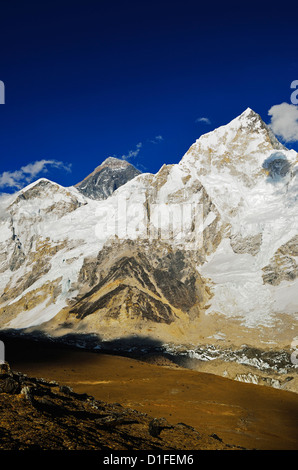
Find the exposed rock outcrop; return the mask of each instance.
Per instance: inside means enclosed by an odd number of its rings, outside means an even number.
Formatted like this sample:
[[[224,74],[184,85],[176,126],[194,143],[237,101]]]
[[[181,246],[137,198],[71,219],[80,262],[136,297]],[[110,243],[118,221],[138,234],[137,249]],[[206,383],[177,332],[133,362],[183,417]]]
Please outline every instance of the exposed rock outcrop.
[[[126,161],[112,157],[108,157],[107,159],[82,181],[74,186],[81,192],[81,193],[90,198],[98,200],[106,199],[108,197],[117,189],[141,173],[141,172],[132,165]]]

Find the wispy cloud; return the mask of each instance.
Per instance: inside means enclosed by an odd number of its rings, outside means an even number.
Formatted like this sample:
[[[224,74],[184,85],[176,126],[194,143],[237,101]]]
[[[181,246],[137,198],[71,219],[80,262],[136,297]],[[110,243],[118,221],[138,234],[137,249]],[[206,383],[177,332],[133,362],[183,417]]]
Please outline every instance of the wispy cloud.
[[[128,153],[121,156],[121,159],[126,160],[126,161],[137,157],[139,154],[144,144],[142,143],[144,142],[139,142],[133,150],[129,150]],[[153,144],[157,144],[163,141],[164,140],[162,136],[161,135],[157,135],[152,139],[147,139],[149,140],[145,141]]]
[[[211,123],[210,119],[206,117],[200,117],[195,120],[196,123],[202,122],[206,124],[210,125]]]
[[[18,190],[30,183],[36,178],[42,174],[48,173],[48,167],[62,169],[68,172],[72,171],[71,170],[71,164],[66,164],[60,161],[54,160],[47,160],[43,159],[45,160],[36,161],[23,166],[19,169],[14,171],[6,171],[0,174],[0,189],[5,188],[10,188]]]
[[[163,141],[164,140],[162,136],[160,135],[155,136],[152,140],[151,138],[149,141],[150,143],[157,144]]]
[[[121,159],[126,160],[126,161],[137,157],[143,145],[142,142],[139,142],[136,146],[135,150],[130,150],[128,153],[121,156]]]
[[[275,135],[282,138],[286,142],[294,142],[298,141],[298,106],[297,106],[284,102],[280,104],[272,106],[268,111],[268,115],[271,116],[271,121],[269,125]]]

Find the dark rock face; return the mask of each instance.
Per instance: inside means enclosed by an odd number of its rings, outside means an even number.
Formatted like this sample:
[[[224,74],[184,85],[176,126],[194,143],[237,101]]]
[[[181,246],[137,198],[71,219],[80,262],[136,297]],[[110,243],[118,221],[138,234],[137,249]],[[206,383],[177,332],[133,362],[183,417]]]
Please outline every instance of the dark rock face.
[[[20,392],[19,391],[19,383],[13,378],[8,376],[1,380],[0,387],[0,393],[8,393],[12,394]]]
[[[109,157],[89,175],[81,182],[76,185],[76,188],[84,195],[92,199],[100,200],[108,198],[114,191],[141,173],[141,172],[128,162],[111,157]]]
[[[290,164],[283,153],[281,152],[275,152],[268,158],[264,161],[263,166],[268,172],[270,178],[275,179],[283,178],[284,177],[289,173],[291,165]]]
[[[295,257],[297,257],[298,251],[298,236],[294,236],[290,241],[283,245],[278,249],[268,265],[263,268],[263,282],[273,285],[278,285],[284,280],[290,281],[295,279],[298,275],[298,266]]]
[[[204,304],[208,296],[203,283],[185,258],[186,254],[180,251],[170,251],[163,254],[160,247],[155,250],[152,245],[147,253],[141,251],[138,246],[132,243],[119,246],[116,245],[106,249],[105,255],[101,252],[97,259],[86,260],[82,268],[79,281],[88,291],[81,296],[77,295],[77,300],[70,310],[70,314],[82,319],[89,315],[96,313],[106,318],[118,318],[121,312],[127,318],[147,320],[158,323],[170,324],[175,321],[176,317],[175,309],[180,309],[188,313],[196,306]],[[107,259],[110,259],[107,267]]]
[[[152,437],[159,437],[161,433],[164,429],[170,429],[173,427],[168,425],[170,424],[164,419],[166,418],[155,418],[149,422],[149,432]]]

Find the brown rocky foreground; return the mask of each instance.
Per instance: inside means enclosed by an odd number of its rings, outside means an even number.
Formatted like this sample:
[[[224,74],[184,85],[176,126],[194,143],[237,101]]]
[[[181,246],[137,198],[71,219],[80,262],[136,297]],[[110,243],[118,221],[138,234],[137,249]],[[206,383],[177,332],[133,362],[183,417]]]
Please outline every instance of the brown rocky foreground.
[[[13,369],[37,378],[44,378],[47,382],[54,380],[73,389],[73,395],[66,393],[56,385],[33,382],[44,390],[37,393],[37,407],[25,400],[24,391],[13,395],[5,393],[0,395],[1,408],[0,441],[2,446],[23,445],[52,448],[153,449],[231,449],[298,450],[298,394],[269,387],[243,383],[213,375],[185,369],[161,358],[156,358],[150,363],[126,357],[82,351],[55,345],[12,342],[7,347],[7,359]],[[75,394],[87,394],[93,397],[82,399]],[[162,430],[158,435],[154,434],[154,425]]]
[[[116,403],[109,404],[95,399],[89,395],[76,393],[69,387],[60,385],[55,381],[49,381],[39,378],[31,378],[23,374],[11,371],[7,363],[0,367],[0,450],[161,450],[236,449],[236,447],[227,445],[216,435],[208,436],[183,423],[172,425],[165,419],[155,419],[143,413],[124,407]]]

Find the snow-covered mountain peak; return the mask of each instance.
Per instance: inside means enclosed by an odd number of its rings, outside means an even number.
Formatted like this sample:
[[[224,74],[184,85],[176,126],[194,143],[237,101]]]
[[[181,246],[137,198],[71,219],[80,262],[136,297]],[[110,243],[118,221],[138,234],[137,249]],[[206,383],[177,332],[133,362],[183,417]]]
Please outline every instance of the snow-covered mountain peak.
[[[243,113],[229,122],[228,124],[221,126],[215,130],[201,136],[196,142],[203,149],[210,149],[215,150],[217,155],[221,153],[234,152],[233,156],[234,158],[238,155],[249,155],[258,151],[271,150],[287,150],[276,138],[269,127],[264,122],[258,114],[249,107]]]
[[[51,187],[49,186],[55,187],[59,187],[59,184],[56,183],[46,178],[42,177],[29,184],[23,188],[19,191],[19,194],[23,194],[29,191],[34,188]]]
[[[270,129],[263,121],[259,115],[248,107],[242,114],[234,119],[229,123],[201,136],[190,148],[179,163],[183,167],[191,167],[196,169],[198,175],[211,175],[220,174],[221,178],[225,174],[234,179],[241,180],[241,182],[250,187],[254,185],[260,177],[266,177],[267,173],[263,163],[275,152],[283,153],[292,165],[296,160],[296,152],[287,150],[276,138]]]
[[[277,150],[286,150],[288,149],[282,145],[278,140],[273,133],[269,125],[265,124],[260,115],[250,108],[247,108],[241,115],[232,120],[230,124],[246,130],[246,132],[252,133],[254,132],[261,135],[268,142],[268,137],[273,148]]]
[[[125,160],[116,158],[117,157],[111,157],[111,156],[107,158],[96,168],[99,169],[107,166],[115,168],[125,168],[131,165],[130,163]]]
[[[14,220],[14,223],[18,223],[21,221],[34,225],[39,220],[46,216],[48,220],[55,220],[64,216],[68,213],[73,211],[82,205],[86,204],[86,198],[74,187],[66,188],[45,178],[41,178],[36,181],[28,185],[8,199],[7,210],[10,215]]]
[[[15,194],[14,202],[22,200],[39,199],[37,198],[44,199],[48,198],[50,201],[53,197],[64,198],[74,196],[82,200],[83,199],[79,192],[75,188],[71,187],[67,188],[61,185],[46,178],[41,178],[24,187]]]
[[[108,168],[112,170],[124,170],[130,167],[134,167],[128,161],[121,159],[119,159],[115,157],[109,156],[88,175],[84,178],[84,180],[80,182],[75,185],[76,187],[80,187],[84,181],[97,174],[97,173],[102,171],[103,169]]]
[[[262,121],[262,120],[259,114],[257,113],[252,109],[248,107],[240,115],[233,119],[234,122],[240,121],[245,124],[246,123],[257,122]]]

